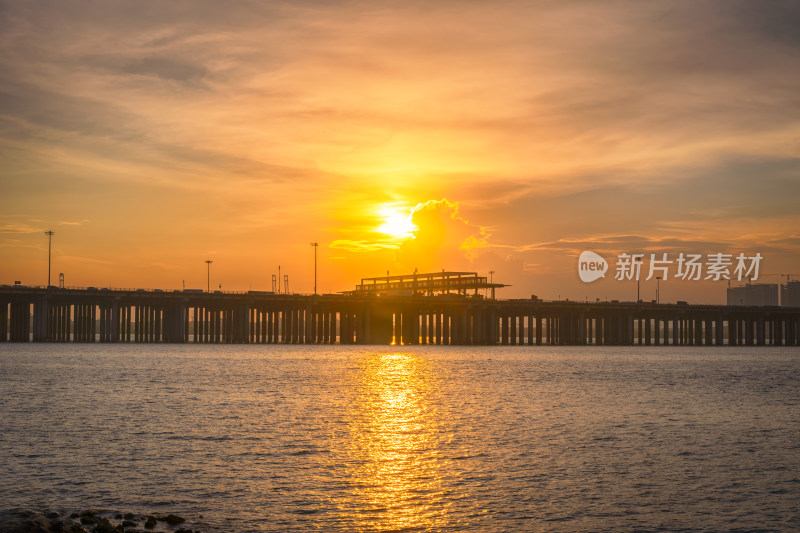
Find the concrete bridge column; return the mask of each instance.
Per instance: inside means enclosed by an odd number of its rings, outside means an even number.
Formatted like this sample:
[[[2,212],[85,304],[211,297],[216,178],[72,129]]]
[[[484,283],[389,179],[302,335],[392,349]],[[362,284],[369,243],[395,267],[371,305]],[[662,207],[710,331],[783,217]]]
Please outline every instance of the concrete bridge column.
[[[298,335],[297,344],[309,344],[310,330],[310,310],[302,307],[297,310],[298,320]]]
[[[471,344],[472,338],[470,327],[471,323],[466,309],[460,309],[457,314],[459,335],[459,345],[467,345]]]
[[[30,326],[30,303],[13,302],[11,305],[10,321],[10,340],[13,342],[29,342]]]
[[[61,317],[61,334],[62,340],[68,342],[72,342],[72,314],[73,310],[71,305],[67,304],[62,304],[60,309]]]
[[[145,335],[146,331],[146,315],[145,313],[146,307],[141,305],[136,305],[136,319],[135,327],[134,342],[144,342],[146,339]]]
[[[125,306],[120,308],[120,341],[125,342],[130,342],[131,324],[130,325],[131,319],[130,305]]]
[[[83,342],[83,304],[74,304],[72,311],[72,337],[74,342]]]
[[[486,319],[486,311],[480,307],[476,307],[474,310],[475,334],[475,344],[483,346],[489,344],[488,326]]]
[[[58,340],[60,341],[67,342],[71,341],[69,333],[69,314],[70,308],[66,305],[62,304],[58,306]]]
[[[107,322],[109,313],[107,311],[108,308],[104,305],[101,305],[99,309],[99,328],[100,342],[102,343],[109,342],[107,337],[108,331]]]
[[[119,302],[115,300],[111,305],[110,312],[110,322],[109,341],[113,343],[119,342],[120,330],[119,326],[120,322],[120,309]]]
[[[737,345],[746,345],[746,321],[740,317],[736,318],[737,341]]]
[[[145,309],[145,317],[144,315],[145,325],[144,323],[145,334],[143,342],[152,342],[153,338],[154,326],[154,311],[151,305],[146,305],[144,309]]]
[[[679,317],[673,317],[672,322],[672,345],[679,345]]]
[[[753,345],[753,333],[751,320],[748,316],[744,321],[744,325],[745,343],[747,345]]]
[[[606,328],[606,316],[597,316],[595,319],[595,345],[605,345],[607,342],[606,335],[607,337]]]
[[[527,345],[533,345],[535,341],[534,340],[535,331],[534,328],[534,318],[532,314],[528,314],[526,318],[527,322]]]
[[[299,344],[300,319],[300,314],[298,309],[291,309],[289,313],[290,325],[289,342],[292,344]]]
[[[47,341],[57,341],[58,319],[58,305],[53,303],[49,303],[47,313]]]
[[[356,312],[356,319],[355,323],[356,327],[355,336],[357,344],[371,344],[371,336],[370,323],[369,323],[371,312],[368,307],[360,312]]]
[[[575,318],[572,313],[568,313],[563,316],[563,344],[567,344],[571,345],[575,343]]]
[[[60,314],[59,316],[60,309],[60,305],[53,303],[49,306],[50,308],[50,314],[48,320],[48,340],[55,341],[59,341]]]
[[[290,341],[291,329],[291,311],[287,308],[285,308],[280,311],[280,342],[287,345]]]
[[[343,344],[352,344],[352,323],[351,314],[348,309],[340,314],[342,318],[341,323],[340,342]]]
[[[196,342],[204,343],[208,342],[207,338],[208,332],[208,311],[206,307],[202,307],[198,310],[199,316],[199,322],[195,322],[196,330]]]
[[[39,342],[47,340],[47,319],[48,307],[46,299],[38,299],[33,304],[33,342]]]
[[[92,311],[92,306],[88,304],[83,304],[83,342],[92,342],[92,318],[93,320]]]
[[[293,310],[293,334],[293,344],[303,344],[303,336],[304,326],[303,313],[302,309],[298,308]]]
[[[57,320],[56,321],[57,313],[57,305],[53,304],[49,304],[47,311],[47,334],[46,341],[52,341],[56,340]]]
[[[0,342],[7,342],[9,338],[8,334],[9,324],[9,308],[10,304],[4,301],[0,303]]]
[[[336,329],[335,321],[336,313],[327,309],[323,312],[322,319],[322,342],[326,344],[335,344]]]
[[[660,325],[660,318],[656,317],[653,319],[654,323],[654,329],[653,333],[654,341],[654,345],[660,345],[661,330]]]
[[[456,345],[464,345],[464,335],[463,324],[460,318],[461,316],[461,310],[457,309],[452,313],[451,320],[450,328],[451,344]]]
[[[415,308],[409,312],[409,320],[410,336],[409,343],[415,345],[420,343],[420,314],[418,309]]]
[[[487,334],[486,345],[497,345],[498,323],[497,314],[496,309],[490,308],[486,313],[485,320],[486,334]]]

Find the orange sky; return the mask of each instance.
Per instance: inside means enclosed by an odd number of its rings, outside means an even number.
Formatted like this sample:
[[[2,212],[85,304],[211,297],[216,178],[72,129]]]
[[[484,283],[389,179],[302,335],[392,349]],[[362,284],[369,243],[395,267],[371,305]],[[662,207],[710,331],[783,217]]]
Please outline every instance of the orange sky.
[[[587,285],[578,279],[576,261],[581,250],[599,251],[612,263],[618,253],[762,253],[761,281],[778,283],[780,273],[800,274],[800,43],[800,9],[790,3],[706,2],[343,2],[60,2],[45,4],[0,1],[0,283],[47,283],[47,228],[54,229],[53,280],[63,271],[67,286],[205,288],[207,259],[212,259],[212,284],[227,290],[268,289],[279,264],[295,292],[313,291],[313,242],[319,242],[319,292],[348,290],[362,277],[442,269],[477,271],[513,285],[498,294],[503,297],[634,299],[635,285],[610,278]],[[725,283],[669,280],[662,285],[662,301],[724,302]],[[643,299],[655,298],[655,283],[642,281]]]

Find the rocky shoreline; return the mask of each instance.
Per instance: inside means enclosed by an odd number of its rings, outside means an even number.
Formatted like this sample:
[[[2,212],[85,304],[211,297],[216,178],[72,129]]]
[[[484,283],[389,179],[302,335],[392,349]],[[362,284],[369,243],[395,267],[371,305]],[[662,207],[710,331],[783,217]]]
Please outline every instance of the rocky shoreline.
[[[68,515],[52,511],[39,512],[21,509],[0,511],[0,533],[147,533],[151,532],[190,533],[202,533],[201,530],[188,526],[185,518],[174,514],[147,514],[123,513],[99,509],[72,513]]]

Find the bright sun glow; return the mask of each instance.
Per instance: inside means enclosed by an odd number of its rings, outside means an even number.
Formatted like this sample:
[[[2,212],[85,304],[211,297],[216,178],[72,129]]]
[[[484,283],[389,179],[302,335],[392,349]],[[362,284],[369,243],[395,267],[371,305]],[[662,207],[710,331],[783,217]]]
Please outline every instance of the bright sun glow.
[[[413,238],[418,228],[411,220],[411,213],[406,209],[400,206],[390,204],[382,207],[378,213],[383,222],[376,230],[397,239]]]

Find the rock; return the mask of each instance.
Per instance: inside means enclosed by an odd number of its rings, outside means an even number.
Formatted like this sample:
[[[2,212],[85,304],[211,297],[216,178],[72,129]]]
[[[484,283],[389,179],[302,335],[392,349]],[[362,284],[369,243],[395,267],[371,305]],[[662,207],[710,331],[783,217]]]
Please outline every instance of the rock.
[[[0,533],[78,533],[85,530],[81,527],[71,523],[68,519],[62,520],[57,513],[42,513],[19,509],[13,509],[5,511],[0,511]]]
[[[163,519],[170,525],[176,525],[185,522],[184,518],[173,514],[169,514]]]
[[[114,524],[109,520],[105,518],[101,518],[98,522],[96,526],[93,530],[94,533],[124,533],[121,527],[114,526]]]
[[[124,528],[136,527],[138,525],[135,521],[128,519],[124,519],[121,525]]]
[[[124,515],[124,519],[127,520],[135,520],[135,515],[132,513],[129,512]]]
[[[92,525],[97,523],[99,521],[93,516],[81,516],[80,519],[80,523],[84,525]]]
[[[144,525],[145,529],[152,529],[155,527],[156,523],[156,518],[153,516],[148,516],[146,521]]]

